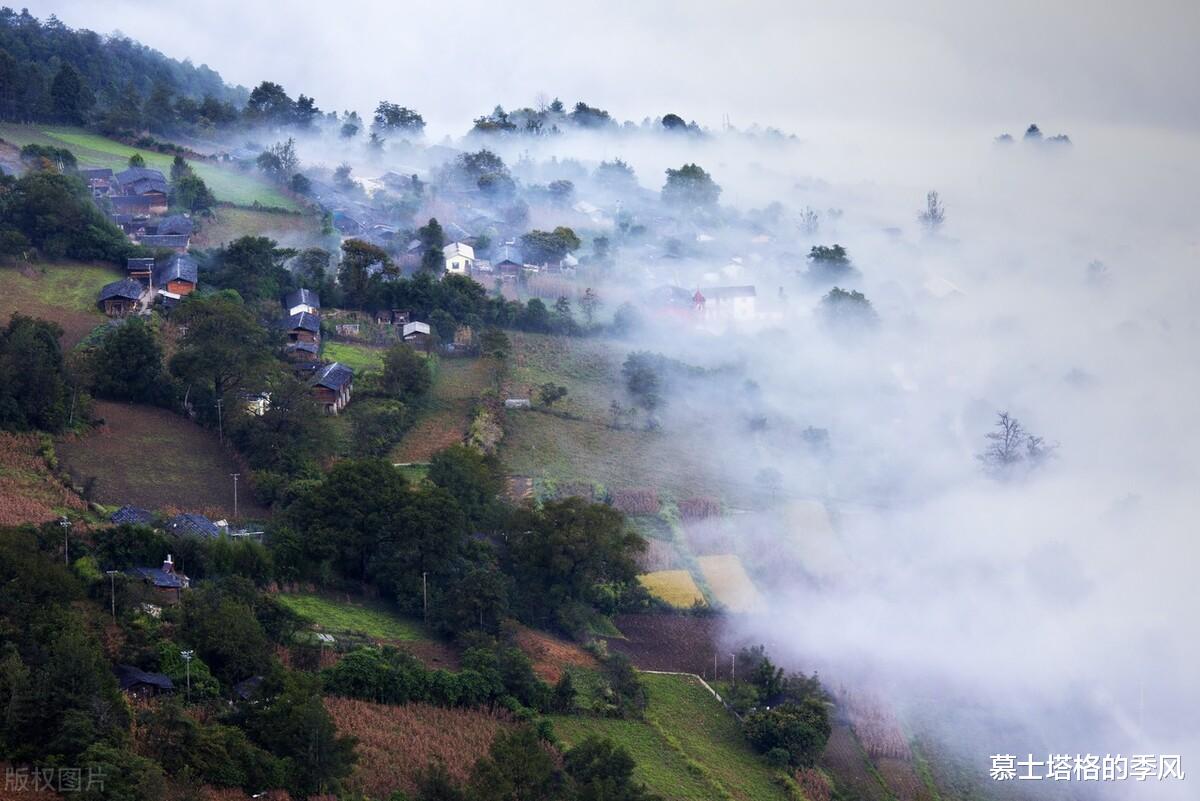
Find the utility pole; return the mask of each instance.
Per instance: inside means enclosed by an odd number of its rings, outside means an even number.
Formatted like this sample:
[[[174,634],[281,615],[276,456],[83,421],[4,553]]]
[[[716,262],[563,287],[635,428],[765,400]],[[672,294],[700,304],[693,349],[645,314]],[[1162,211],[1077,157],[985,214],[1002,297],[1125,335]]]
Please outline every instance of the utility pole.
[[[180,652],[185,662],[186,676],[187,700],[190,701],[190,663],[194,655],[194,650],[184,650]]]
[[[423,611],[424,621],[428,623],[428,605],[427,582],[427,571],[423,571],[422,574],[423,596]]]
[[[736,653],[730,652],[731,660],[731,684],[736,685]]]
[[[219,440],[223,445],[223,430],[222,411],[223,399],[218,397],[215,404],[218,412],[219,436]]]
[[[234,509],[233,516],[234,521],[236,522],[238,518],[238,481],[240,474],[238,473],[232,473],[231,475],[233,479],[233,499],[234,503],[233,508]]]
[[[120,571],[111,570],[107,570],[106,573],[110,578],[111,600],[111,609],[114,622],[116,621],[115,612],[115,575]]]
[[[718,654],[714,649],[713,660],[713,673],[712,677],[715,682],[718,677]]]
[[[69,566],[70,565],[69,556],[69,531],[72,525],[70,520],[65,516],[60,518],[59,523],[64,532],[64,563]]]

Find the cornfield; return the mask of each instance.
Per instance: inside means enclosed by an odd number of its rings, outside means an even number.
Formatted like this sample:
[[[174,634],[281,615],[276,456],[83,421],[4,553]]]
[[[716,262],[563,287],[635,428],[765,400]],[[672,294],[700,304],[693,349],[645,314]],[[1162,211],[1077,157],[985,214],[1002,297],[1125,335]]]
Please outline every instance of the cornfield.
[[[678,506],[681,519],[685,522],[699,521],[712,517],[717,517],[721,515],[721,505],[718,499],[710,497],[694,497],[679,501]]]
[[[853,730],[870,757],[875,758],[887,757],[904,760],[911,760],[911,750],[899,722],[886,705],[879,699],[868,694],[843,692],[841,700],[841,705]]]
[[[612,494],[612,506],[619,511],[627,515],[656,515],[660,509],[660,503],[657,491],[641,489],[624,489],[622,490],[614,490]]]
[[[746,572],[739,558],[732,554],[697,557],[697,561],[704,577],[717,601],[733,612],[745,612],[756,611],[762,607],[763,601],[757,589]]]
[[[398,789],[410,795],[416,791],[415,780],[418,773],[435,759],[442,759],[451,775],[460,781],[465,780],[476,761],[487,753],[496,734],[514,722],[507,710],[452,709],[420,704],[392,706],[345,698],[325,698],[325,704],[339,732],[357,737],[358,741],[356,748],[359,758],[349,783],[352,789],[373,798],[385,798]]]
[[[40,452],[40,438],[34,434],[0,433],[0,526],[16,525],[26,522],[41,522],[58,518],[57,509],[85,510],[85,502],[50,473],[45,459]]]
[[[596,667],[596,660],[591,654],[574,644],[560,640],[548,634],[521,626],[516,628],[514,636],[514,643],[533,663],[533,668],[536,674],[545,681],[553,683],[560,679],[565,668],[573,667],[592,668]]]
[[[807,801],[832,801],[832,792],[828,779],[818,770],[814,768],[802,768],[795,771],[794,778],[801,789]]]

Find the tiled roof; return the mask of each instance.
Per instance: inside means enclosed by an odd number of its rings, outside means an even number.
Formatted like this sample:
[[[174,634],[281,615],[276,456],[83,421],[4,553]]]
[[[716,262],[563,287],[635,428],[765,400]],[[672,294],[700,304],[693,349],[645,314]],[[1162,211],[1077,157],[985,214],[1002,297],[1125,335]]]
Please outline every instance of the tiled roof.
[[[353,370],[348,367],[337,362],[333,362],[320,370],[312,382],[314,386],[319,386],[338,391],[353,380]]]

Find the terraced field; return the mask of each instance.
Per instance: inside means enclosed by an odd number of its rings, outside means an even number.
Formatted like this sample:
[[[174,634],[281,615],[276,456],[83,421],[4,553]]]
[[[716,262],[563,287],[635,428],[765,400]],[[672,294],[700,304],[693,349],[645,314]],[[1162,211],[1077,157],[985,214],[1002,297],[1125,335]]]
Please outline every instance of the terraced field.
[[[95,304],[98,292],[104,285],[120,279],[123,275],[110,265],[65,262],[61,263],[40,263],[0,267],[0,324],[6,324],[11,314],[18,312],[30,316],[53,321],[63,328],[62,344],[64,349],[70,349],[106,319]]]

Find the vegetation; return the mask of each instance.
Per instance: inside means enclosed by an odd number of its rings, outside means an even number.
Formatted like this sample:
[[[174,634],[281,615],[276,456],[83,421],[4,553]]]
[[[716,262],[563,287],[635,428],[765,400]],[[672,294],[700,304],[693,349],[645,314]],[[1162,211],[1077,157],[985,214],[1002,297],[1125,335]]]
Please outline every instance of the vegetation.
[[[391,641],[403,641],[421,639],[425,636],[420,626],[399,616],[382,605],[375,605],[362,602],[339,601],[329,596],[307,593],[285,593],[277,596],[278,601],[301,618],[316,625],[323,631],[334,633],[360,633],[373,639]]]

